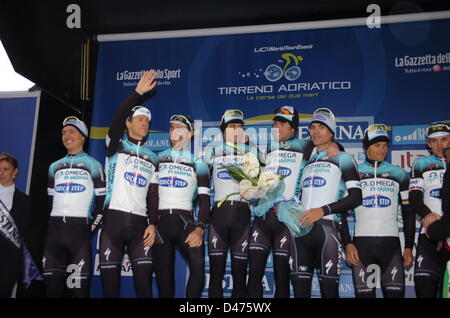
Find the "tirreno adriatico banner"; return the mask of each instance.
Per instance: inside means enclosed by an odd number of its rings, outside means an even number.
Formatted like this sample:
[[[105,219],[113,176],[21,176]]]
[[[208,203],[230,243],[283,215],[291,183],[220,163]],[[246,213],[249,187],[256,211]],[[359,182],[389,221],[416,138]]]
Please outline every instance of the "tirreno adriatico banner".
[[[152,110],[152,126],[148,144],[157,152],[170,146],[168,139],[168,123],[170,115],[178,113],[188,114],[198,122],[196,153],[204,147],[219,136],[218,124],[225,109],[236,108],[243,110],[251,141],[263,146],[269,133],[273,110],[284,105],[294,106],[301,114],[299,138],[308,138],[307,120],[317,107],[331,107],[338,119],[336,138],[358,162],[365,160],[361,142],[365,128],[372,123],[384,123],[391,127],[392,145],[388,160],[408,170],[416,156],[426,155],[424,131],[427,124],[433,121],[450,119],[450,42],[446,41],[450,27],[450,17],[436,19],[416,16],[409,22],[382,24],[380,28],[368,28],[365,24],[366,18],[341,22],[338,27],[329,21],[313,24],[292,24],[269,26],[164,32],[122,36],[99,36],[100,41],[90,145],[90,153],[104,163],[105,136],[113,115],[119,104],[131,93],[144,71],[152,68],[158,71],[158,83],[156,96],[144,104]],[[340,293],[342,297],[354,297],[350,268],[343,260]],[[123,269],[122,296],[133,296],[130,261],[125,257]],[[183,261],[177,258],[176,297],[183,297],[187,270]],[[270,298],[275,290],[270,259],[264,280],[264,295]],[[93,296],[101,296],[97,254],[96,256]],[[407,271],[407,297],[414,297],[412,269]],[[224,293],[230,296],[232,285],[229,267],[227,268]],[[313,285],[313,295],[320,296],[317,280]],[[207,284],[209,263],[207,259]],[[207,295],[207,285],[203,295]]]

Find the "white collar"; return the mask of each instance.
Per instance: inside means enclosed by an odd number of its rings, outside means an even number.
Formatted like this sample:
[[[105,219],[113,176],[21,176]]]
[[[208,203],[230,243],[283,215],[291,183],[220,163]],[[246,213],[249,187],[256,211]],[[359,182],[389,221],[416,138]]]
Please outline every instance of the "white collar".
[[[13,192],[15,188],[15,184],[13,181],[12,185],[8,186],[4,186],[0,184],[0,192]]]

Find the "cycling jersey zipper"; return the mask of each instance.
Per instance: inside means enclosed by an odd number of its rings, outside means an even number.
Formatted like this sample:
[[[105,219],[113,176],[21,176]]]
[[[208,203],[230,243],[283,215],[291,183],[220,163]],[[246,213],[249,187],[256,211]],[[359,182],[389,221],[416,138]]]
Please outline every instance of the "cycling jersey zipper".
[[[308,200],[309,206],[307,208],[308,210],[311,209],[311,200],[312,202],[311,198],[313,193],[312,188],[311,188],[308,195]],[[315,164],[319,159],[320,155],[321,152],[317,152],[317,150],[315,147],[314,151],[316,151],[316,159],[314,161]],[[315,176],[315,174],[314,173],[311,177],[311,180],[314,180]]]
[[[68,190],[65,194],[64,199],[64,207],[66,206],[67,202],[67,198],[69,194]],[[71,157],[70,165],[70,169],[72,169],[73,163],[73,161],[74,155],[70,155]],[[66,223],[66,219],[64,218],[66,217],[65,208],[63,211],[63,222]],[[70,185],[70,180],[69,183]]]
[[[375,186],[376,188],[377,182],[377,168],[378,162],[376,161],[374,161],[374,172]],[[375,195],[375,209],[379,208],[378,207],[378,194],[376,193],[378,193],[376,190]]]
[[[135,171],[134,178],[134,185],[132,189],[132,195],[133,201],[135,196],[135,191],[137,183],[137,176],[139,168],[139,164],[138,163],[137,168]],[[137,147],[136,150],[136,155],[139,163],[139,150],[141,143],[141,141],[138,141]],[[132,213],[134,203],[131,207],[130,213]]]

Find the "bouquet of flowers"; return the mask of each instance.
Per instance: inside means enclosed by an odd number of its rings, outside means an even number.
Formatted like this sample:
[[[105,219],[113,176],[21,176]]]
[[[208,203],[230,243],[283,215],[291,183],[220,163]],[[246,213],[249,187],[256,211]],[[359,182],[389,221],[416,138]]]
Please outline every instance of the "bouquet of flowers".
[[[249,201],[263,197],[269,187],[273,186],[278,181],[278,176],[272,173],[269,177],[265,172],[260,175],[260,167],[259,162],[255,154],[249,152],[244,155],[243,161],[241,166],[227,165],[221,166],[227,170],[228,170],[233,179],[239,182],[239,192],[230,193],[221,200],[218,204],[218,208],[232,195],[240,194],[241,198]]]
[[[300,217],[303,212],[297,198],[286,200],[283,196],[285,186],[284,177],[274,173],[265,171],[260,173],[260,167],[259,162],[255,154],[249,152],[244,155],[242,166],[227,165],[222,167],[228,170],[233,179],[239,182],[239,192],[230,193],[218,203],[218,208],[232,195],[240,194],[241,198],[247,201],[258,200],[253,211],[256,215],[262,217],[273,207],[277,207],[278,211],[278,219],[286,225],[294,237],[298,237],[308,234],[312,227],[307,227],[300,223]]]
[[[304,211],[299,202],[297,198],[292,198],[294,199],[280,201],[278,205],[278,217],[279,221],[284,223],[288,228],[294,238],[300,237],[305,235],[309,233],[313,226],[306,226],[300,222],[300,218]]]

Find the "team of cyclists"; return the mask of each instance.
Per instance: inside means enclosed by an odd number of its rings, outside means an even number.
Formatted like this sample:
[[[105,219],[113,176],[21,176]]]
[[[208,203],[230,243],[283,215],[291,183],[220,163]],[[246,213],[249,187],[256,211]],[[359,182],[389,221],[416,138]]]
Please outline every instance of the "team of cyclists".
[[[381,124],[369,126],[364,135],[363,144],[367,159],[359,166],[334,138],[336,131],[336,120],[330,108],[319,108],[314,112],[308,127],[311,139],[302,140],[297,137],[299,118],[297,110],[289,106],[276,108],[273,120],[273,137],[264,149],[253,145],[244,131],[244,113],[237,109],[226,110],[219,122],[223,140],[211,147],[200,157],[190,152],[190,142],[194,132],[194,122],[188,115],[176,114],[169,119],[170,148],[157,154],[144,145],[152,122],[150,109],[140,105],[153,94],[156,83],[156,71],[150,70],[144,74],[131,94],[117,110],[106,139],[106,159],[104,172],[101,164],[83,151],[83,144],[89,133],[86,125],[76,117],[68,117],[63,121],[62,141],[68,152],[66,156],[50,165],[48,193],[51,200],[51,214],[43,262],[43,271],[48,297],[62,297],[64,293],[66,269],[69,264],[77,264],[78,284],[73,290],[75,297],[88,297],[92,265],[91,238],[101,222],[100,247],[100,269],[104,297],[118,297],[120,290],[120,273],[125,246],[131,260],[135,290],[138,297],[152,297],[152,276],[155,271],[159,297],[175,297],[175,247],[179,250],[189,266],[189,277],[186,287],[186,297],[200,297],[204,287],[205,265],[204,233],[208,233],[207,241],[210,269],[209,298],[223,297],[223,279],[229,249],[233,282],[232,297],[263,297],[262,281],[268,256],[272,250],[276,297],[289,297],[291,281],[295,297],[310,297],[312,278],[316,269],[322,297],[339,297],[340,260],[343,250],[352,269],[356,297],[375,297],[375,287],[369,279],[373,265],[378,266],[384,297],[405,297],[404,267],[412,266],[416,214],[423,225],[416,251],[414,279],[417,297],[436,297],[443,274],[443,264],[439,251],[443,246],[425,235],[425,228],[443,215],[439,194],[446,166],[442,152],[450,143],[450,126],[444,122],[432,123],[427,130],[427,139],[432,155],[416,159],[409,177],[404,170],[386,161],[389,145],[389,127]],[[247,152],[254,153],[264,171],[282,175],[285,187],[282,195],[284,199],[298,198],[304,210],[300,221],[312,229],[307,235],[294,238],[284,223],[279,221],[277,206],[272,207],[262,216],[251,219],[251,204],[239,194],[239,183],[224,166],[242,166]],[[402,253],[397,222],[399,207],[402,213],[405,242]],[[348,227],[347,215],[355,215],[355,229],[353,238]],[[199,214],[196,219],[192,213],[198,202]]]

